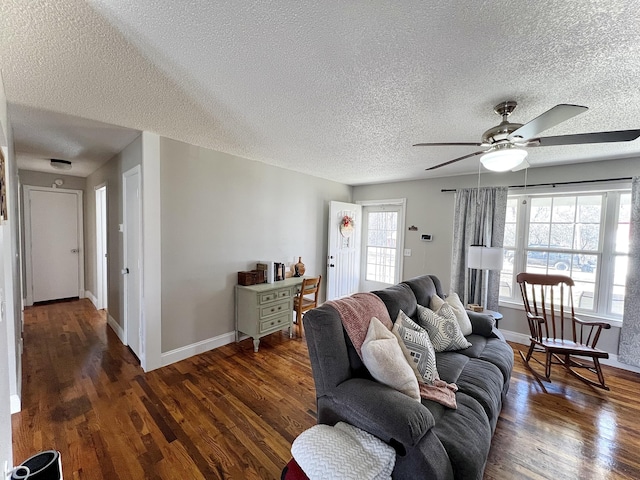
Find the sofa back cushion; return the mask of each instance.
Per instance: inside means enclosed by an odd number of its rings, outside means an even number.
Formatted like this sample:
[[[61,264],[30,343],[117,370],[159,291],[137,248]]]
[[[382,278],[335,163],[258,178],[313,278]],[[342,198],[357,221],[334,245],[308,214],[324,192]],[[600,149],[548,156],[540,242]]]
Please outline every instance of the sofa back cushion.
[[[395,322],[398,316],[399,311],[401,310],[410,318],[417,318],[417,303],[416,298],[411,288],[401,283],[384,289],[383,290],[373,291],[372,293],[378,296],[384,303],[389,313],[391,320]]]
[[[429,275],[423,275],[406,281],[402,283],[408,286],[414,294],[417,304],[429,307],[432,295],[438,295],[443,298],[440,281],[435,276]],[[391,318],[395,318],[393,315]]]

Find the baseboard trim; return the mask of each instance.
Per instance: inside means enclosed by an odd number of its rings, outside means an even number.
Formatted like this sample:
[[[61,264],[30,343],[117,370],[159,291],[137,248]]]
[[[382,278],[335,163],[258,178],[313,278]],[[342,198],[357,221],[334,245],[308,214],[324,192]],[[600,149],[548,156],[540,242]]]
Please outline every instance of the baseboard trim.
[[[89,299],[92,303],[97,310],[98,308],[98,302],[96,297],[90,291],[86,290],[85,293],[85,297]]]
[[[602,364],[629,371],[637,373],[640,373],[640,368],[623,363],[618,360],[618,354],[609,353],[609,358],[607,359],[599,360]],[[529,335],[511,331],[501,329],[500,331],[508,341],[519,343],[525,345],[529,345]]]
[[[11,414],[17,413],[21,411],[21,402],[20,398],[17,394],[13,394],[11,395],[10,396],[10,406]]]
[[[171,364],[188,358],[195,355],[226,345],[235,341],[235,332],[230,332],[192,344],[172,350],[161,354],[161,363],[163,367]]]
[[[122,343],[126,345],[124,338],[124,330],[111,315],[107,314],[107,323],[118,337]]]

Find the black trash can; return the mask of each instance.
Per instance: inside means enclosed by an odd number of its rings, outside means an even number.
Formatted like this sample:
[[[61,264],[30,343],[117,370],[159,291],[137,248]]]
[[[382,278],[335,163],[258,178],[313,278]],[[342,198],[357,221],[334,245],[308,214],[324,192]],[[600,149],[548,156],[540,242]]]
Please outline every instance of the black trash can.
[[[53,450],[47,450],[34,455],[23,462],[15,468],[11,476],[11,480],[63,480],[60,452]]]

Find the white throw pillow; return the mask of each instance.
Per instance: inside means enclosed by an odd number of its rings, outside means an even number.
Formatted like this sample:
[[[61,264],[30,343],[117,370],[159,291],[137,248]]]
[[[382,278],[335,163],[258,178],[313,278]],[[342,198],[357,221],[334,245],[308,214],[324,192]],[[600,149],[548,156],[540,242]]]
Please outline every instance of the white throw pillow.
[[[417,305],[419,323],[428,333],[436,352],[465,349],[471,346],[462,334],[455,315],[449,304],[443,304],[438,315],[430,309],[421,305]]]
[[[452,293],[444,300],[436,295],[432,295],[430,303],[430,309],[437,313],[439,313],[440,308],[446,303],[451,307],[455,315],[463,335],[466,336],[472,334],[472,325],[467,312],[457,293]]]
[[[375,380],[420,401],[420,394],[418,382],[413,370],[406,359],[395,335],[377,318],[372,317],[365,339],[361,349],[363,362]]]
[[[439,378],[436,365],[436,361],[435,350],[428,335],[427,331],[414,322],[401,310],[400,310],[392,331],[398,339],[401,348],[407,360],[413,369],[416,376],[419,382],[429,384],[433,384],[434,380]]]

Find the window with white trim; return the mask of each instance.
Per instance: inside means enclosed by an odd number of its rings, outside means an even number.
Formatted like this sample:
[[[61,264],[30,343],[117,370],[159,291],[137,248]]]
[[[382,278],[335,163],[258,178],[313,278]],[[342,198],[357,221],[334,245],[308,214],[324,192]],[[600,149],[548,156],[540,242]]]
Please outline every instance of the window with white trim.
[[[504,242],[504,265],[501,273],[500,300],[522,302],[515,275],[519,272],[542,273],[558,273],[571,276],[575,283],[573,293],[575,310],[601,317],[622,319],[629,243],[629,227],[631,204],[630,190],[547,193],[523,195],[508,195]]]

